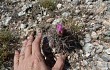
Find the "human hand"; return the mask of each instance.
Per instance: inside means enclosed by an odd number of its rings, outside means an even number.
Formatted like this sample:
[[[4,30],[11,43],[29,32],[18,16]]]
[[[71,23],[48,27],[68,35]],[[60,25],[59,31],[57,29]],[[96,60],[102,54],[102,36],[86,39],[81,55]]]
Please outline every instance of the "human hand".
[[[40,46],[42,35],[41,33],[38,33],[38,36],[36,36],[35,40],[32,33],[28,38],[28,39],[23,42],[23,46],[22,46],[20,54],[16,49],[15,53],[14,58],[14,70],[51,70],[46,66],[45,61],[43,58],[42,53],[41,55],[41,50]],[[62,70],[64,66],[64,62],[65,60],[64,56],[59,56],[57,59],[57,60],[54,66],[53,66],[52,70]]]

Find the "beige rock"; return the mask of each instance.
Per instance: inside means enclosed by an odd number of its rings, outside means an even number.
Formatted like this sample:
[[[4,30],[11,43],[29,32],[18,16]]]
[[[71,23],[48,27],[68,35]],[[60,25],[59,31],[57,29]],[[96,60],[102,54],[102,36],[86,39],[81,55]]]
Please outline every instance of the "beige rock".
[[[54,18],[50,18],[45,21],[48,23],[49,23],[53,22]]]
[[[109,25],[110,27],[110,18],[108,19],[105,20],[105,19],[102,20],[104,25]]]
[[[97,9],[96,13],[102,14],[102,12],[103,14],[106,9],[107,11],[107,7],[105,3],[102,3],[98,9]]]

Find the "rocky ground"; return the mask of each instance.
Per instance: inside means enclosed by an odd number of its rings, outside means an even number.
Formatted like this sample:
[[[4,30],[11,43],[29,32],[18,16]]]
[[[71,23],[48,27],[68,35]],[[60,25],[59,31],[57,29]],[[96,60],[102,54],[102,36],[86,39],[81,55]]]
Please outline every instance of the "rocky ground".
[[[42,49],[45,57],[52,57],[46,55],[51,54],[54,56],[58,53],[62,53],[68,55],[64,69],[69,70],[110,70],[110,0],[52,0],[47,0],[50,2],[46,2],[46,0],[0,0],[0,30],[5,29],[7,29],[11,31],[18,37],[23,41],[32,31],[42,31],[43,33]],[[11,70],[12,68],[12,59],[7,60],[9,61],[5,61],[5,63],[2,67],[1,70]],[[48,48],[45,48],[44,45],[48,45]],[[15,51],[11,50],[13,54],[13,52]]]

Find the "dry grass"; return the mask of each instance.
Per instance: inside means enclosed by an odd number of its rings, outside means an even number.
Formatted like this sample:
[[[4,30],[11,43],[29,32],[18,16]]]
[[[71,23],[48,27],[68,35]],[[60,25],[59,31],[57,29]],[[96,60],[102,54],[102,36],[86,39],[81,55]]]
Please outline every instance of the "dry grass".
[[[41,0],[39,1],[41,6],[45,8],[46,8],[51,11],[55,10],[56,6],[56,3],[55,5],[54,0]]]
[[[13,35],[12,36],[12,32],[8,30],[4,29],[2,30],[0,30],[0,70],[1,70],[2,66],[4,66],[7,62],[11,63],[9,62],[13,63],[11,60],[13,59],[14,51],[14,49],[16,49],[15,45],[16,46],[17,46],[15,42],[15,39],[16,41],[19,40],[14,38],[16,37]],[[7,67],[8,67],[8,66],[7,65]]]

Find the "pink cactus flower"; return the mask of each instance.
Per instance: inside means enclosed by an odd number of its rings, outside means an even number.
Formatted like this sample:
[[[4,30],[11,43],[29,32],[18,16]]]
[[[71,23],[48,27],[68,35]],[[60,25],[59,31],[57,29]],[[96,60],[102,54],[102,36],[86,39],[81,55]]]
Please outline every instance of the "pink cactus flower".
[[[61,24],[57,24],[57,27],[56,25],[58,35],[62,36],[63,34],[63,25]]]

